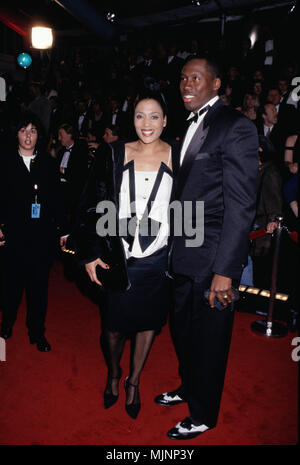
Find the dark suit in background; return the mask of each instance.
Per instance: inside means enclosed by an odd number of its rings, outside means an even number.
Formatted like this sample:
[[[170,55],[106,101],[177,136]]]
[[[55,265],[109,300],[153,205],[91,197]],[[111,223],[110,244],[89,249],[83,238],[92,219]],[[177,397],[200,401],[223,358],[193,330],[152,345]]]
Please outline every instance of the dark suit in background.
[[[1,160],[0,189],[0,218],[1,228],[5,238],[5,245],[1,247],[2,286],[3,304],[2,328],[11,328],[15,322],[24,288],[26,292],[27,308],[27,316],[26,323],[30,338],[37,339],[44,335],[48,295],[48,280],[50,268],[58,245],[58,238],[67,234],[64,209],[60,191],[60,186],[57,162],[52,158],[44,153],[39,153],[31,162],[30,173],[20,155],[16,151],[5,155]],[[40,218],[31,218],[31,206],[35,201],[35,193],[37,192],[37,202],[41,205]],[[37,184],[37,191],[33,188]]]
[[[65,181],[61,183],[64,201],[65,202],[67,214],[73,216],[76,212],[78,205],[80,196],[87,178],[88,170],[88,147],[86,141],[76,140],[73,145],[65,172],[61,176]],[[58,163],[61,164],[62,158],[66,150],[64,147],[58,153]]]
[[[273,148],[272,154],[273,158],[272,159],[281,174],[284,178],[286,169],[285,170],[284,155],[285,145],[287,138],[290,134],[290,127],[283,123],[278,121],[273,127],[267,139],[268,139],[271,144]],[[258,120],[257,125],[258,136],[264,136],[264,125],[262,120]]]

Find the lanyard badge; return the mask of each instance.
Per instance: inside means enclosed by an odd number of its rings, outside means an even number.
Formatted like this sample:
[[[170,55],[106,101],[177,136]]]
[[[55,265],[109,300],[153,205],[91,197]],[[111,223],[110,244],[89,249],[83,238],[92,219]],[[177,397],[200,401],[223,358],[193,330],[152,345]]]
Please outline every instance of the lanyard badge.
[[[37,199],[38,185],[36,184],[34,185],[35,195],[35,201],[31,206],[31,218],[37,219],[41,217],[40,216],[41,205],[42,204],[38,203]]]

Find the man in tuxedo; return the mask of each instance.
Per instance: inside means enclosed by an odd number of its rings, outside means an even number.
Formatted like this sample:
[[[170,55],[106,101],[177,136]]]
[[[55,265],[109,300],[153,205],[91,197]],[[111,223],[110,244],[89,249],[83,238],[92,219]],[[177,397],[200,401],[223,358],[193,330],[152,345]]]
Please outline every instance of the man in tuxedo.
[[[120,107],[120,101],[116,96],[112,96],[110,99],[109,106],[109,110],[106,115],[105,122],[106,126],[109,125],[116,125],[122,128],[123,126],[124,117],[122,113],[123,113]]]
[[[278,88],[274,87],[269,89],[267,96],[267,101],[275,105],[278,116],[278,121],[279,125],[283,127],[289,135],[295,134],[297,130],[297,112],[295,107],[281,100],[281,95]]]
[[[184,209],[188,203],[192,213],[183,218],[183,234],[174,234],[170,255],[174,305],[174,342],[179,361],[179,372],[183,383],[179,389],[156,396],[155,401],[161,405],[170,406],[186,401],[191,415],[167,432],[170,439],[190,439],[216,426],[223,386],[232,330],[234,313],[233,309],[234,287],[238,286],[243,267],[247,261],[249,233],[255,213],[258,172],[258,142],[257,131],[253,123],[238,111],[224,105],[218,94],[221,82],[218,66],[209,57],[194,56],[185,63],[181,75],[180,91],[186,110],[191,112],[188,119],[190,123],[182,143],[175,196]],[[192,240],[186,224],[188,220],[194,229],[195,236]]]
[[[275,104],[270,103],[265,103],[258,109],[257,116],[257,128],[259,136],[265,136],[269,141],[273,147],[273,161],[277,167],[280,171],[283,176],[285,171],[284,158],[284,148],[286,140],[289,134],[289,131],[285,124],[280,124],[278,119],[278,115]]]
[[[81,140],[75,137],[75,131],[73,126],[67,123],[59,125],[58,134],[58,139],[60,142],[62,147],[58,152],[57,157],[60,169],[60,180],[68,217],[72,221],[76,213],[80,196],[87,178],[88,172],[88,146],[85,140]]]
[[[294,101],[292,94],[293,88],[285,77],[282,77],[278,79],[278,89],[280,93],[281,98],[280,99],[280,104],[286,104],[294,106],[297,111],[298,107],[298,103],[295,98],[295,100]]]
[[[80,99],[77,104],[77,112],[75,118],[75,122],[74,126],[78,132],[79,136],[83,138],[87,136],[87,134],[89,126],[89,114],[87,102],[83,99]]]

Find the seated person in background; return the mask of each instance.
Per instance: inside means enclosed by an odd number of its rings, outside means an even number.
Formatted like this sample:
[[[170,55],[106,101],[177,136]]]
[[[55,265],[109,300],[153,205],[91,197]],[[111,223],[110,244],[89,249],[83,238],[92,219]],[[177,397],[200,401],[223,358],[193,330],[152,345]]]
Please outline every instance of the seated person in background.
[[[282,176],[284,175],[284,147],[287,136],[287,132],[285,126],[279,124],[277,111],[275,105],[271,103],[265,103],[258,109],[257,116],[257,121],[256,123],[259,135],[264,136],[268,139],[270,144],[273,145],[272,154],[273,160],[276,164]]]
[[[108,125],[105,129],[104,134],[102,138],[104,142],[108,144],[116,141],[120,139],[119,134],[119,130],[118,126],[114,125]],[[95,158],[100,152],[101,150],[101,142],[96,139],[94,135],[93,137],[90,132],[90,135],[88,141],[89,154],[92,153],[91,157]]]
[[[255,107],[256,109],[259,108],[262,103],[264,99],[264,94],[262,82],[259,80],[255,80],[253,84],[252,90],[251,93],[253,93],[255,100]]]
[[[241,110],[243,114],[253,121],[256,120],[257,115],[256,112],[255,101],[255,97],[254,95],[250,93],[246,93],[243,100],[242,108]]]
[[[259,136],[259,178],[260,178],[258,191],[256,216],[253,225],[253,231],[264,227],[268,234],[259,238],[253,240],[250,247],[250,255],[248,255],[248,261],[247,265],[243,270],[240,283],[249,286],[253,286],[253,261],[251,256],[263,256],[268,254],[271,244],[271,236],[277,227],[276,216],[280,215],[282,209],[281,186],[281,177],[275,165],[272,160],[274,148],[268,139],[264,136]]]
[[[290,135],[294,133],[296,127],[297,117],[297,113],[296,108],[292,105],[286,103],[282,98],[280,92],[278,88],[271,88],[268,92],[267,97],[267,101],[275,105],[278,116],[278,123],[285,128],[287,135]]]
[[[257,205],[256,214],[254,222],[255,229],[265,228],[268,234],[253,240],[252,243],[250,253],[253,259],[254,285],[269,288],[270,283],[269,281],[271,274],[271,256],[270,252],[272,235],[277,227],[276,216],[282,216],[283,203],[282,194],[282,182],[280,174],[273,160],[273,148],[268,139],[262,135],[259,138],[260,147],[259,154],[259,175],[260,179],[258,191]]]
[[[287,203],[291,209],[296,218],[298,218],[298,203],[297,199],[298,193],[298,163],[300,151],[300,141],[299,134],[295,134],[287,138],[285,149],[285,156],[284,158],[285,164],[289,171],[289,177],[284,184],[283,189],[285,199]]]
[[[110,143],[119,140],[120,136],[120,131],[118,126],[116,125],[107,125],[104,132],[103,139],[106,143]]]

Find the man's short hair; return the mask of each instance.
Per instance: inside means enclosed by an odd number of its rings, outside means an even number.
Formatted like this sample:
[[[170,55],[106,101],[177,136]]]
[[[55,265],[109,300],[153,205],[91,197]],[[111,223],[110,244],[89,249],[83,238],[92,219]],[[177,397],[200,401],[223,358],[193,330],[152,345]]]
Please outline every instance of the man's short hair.
[[[77,133],[73,125],[68,123],[63,123],[59,126],[58,130],[61,129],[66,130],[64,131],[68,134],[71,134],[74,140],[77,134]]]
[[[257,111],[257,118],[261,118],[262,120],[262,116],[263,114],[266,115],[266,107],[267,105],[271,105],[275,106],[274,105],[272,102],[266,101],[260,105]]]
[[[212,77],[213,79],[222,77],[222,71],[220,66],[215,59],[215,58],[210,55],[206,54],[196,54],[194,55],[189,55],[185,60],[183,67],[189,62],[193,60],[202,60],[206,61],[206,66],[207,70]]]

